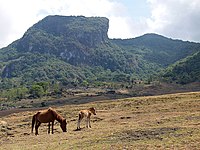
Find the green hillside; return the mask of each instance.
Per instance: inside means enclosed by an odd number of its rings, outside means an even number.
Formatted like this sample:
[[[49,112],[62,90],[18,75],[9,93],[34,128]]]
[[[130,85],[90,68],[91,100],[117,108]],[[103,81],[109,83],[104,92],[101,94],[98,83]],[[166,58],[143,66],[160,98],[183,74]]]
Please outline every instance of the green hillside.
[[[119,39],[115,39],[111,41],[123,48],[132,52],[133,53],[137,53],[143,56],[145,60],[158,64],[164,67],[165,67],[173,63],[190,55],[200,50],[200,43],[186,42],[179,40],[174,40],[160,35],[154,34],[145,34],[143,36],[131,39],[123,39],[125,40]]]
[[[189,56],[187,57],[182,60],[179,61],[167,68],[166,71],[163,76],[164,79],[171,82],[176,82],[182,84],[184,84],[194,82],[200,82],[200,52],[198,52],[191,56]]]
[[[164,69],[175,62],[193,54],[200,50],[200,43],[185,42],[178,40],[174,40],[155,34],[149,34],[136,38],[123,40],[119,39],[109,39],[107,34],[109,26],[109,20],[103,17],[65,16],[48,16],[43,19],[29,28],[22,38],[12,43],[7,47],[0,49],[0,89],[5,89],[15,87],[19,87],[24,85],[29,86],[36,82],[42,82],[57,83],[67,86],[72,86],[104,83],[128,83],[134,80],[145,80],[150,77],[155,77]],[[190,81],[196,81],[196,77],[195,79]]]

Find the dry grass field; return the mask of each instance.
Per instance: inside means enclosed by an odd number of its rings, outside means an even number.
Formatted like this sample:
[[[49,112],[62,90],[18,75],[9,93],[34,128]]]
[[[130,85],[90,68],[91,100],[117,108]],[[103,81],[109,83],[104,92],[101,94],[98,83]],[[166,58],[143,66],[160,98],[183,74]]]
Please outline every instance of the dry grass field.
[[[58,107],[53,107],[63,116],[67,118],[68,124],[68,132],[63,133],[59,127],[59,123],[55,122],[54,130],[55,130],[54,134],[47,134],[47,124],[42,124],[39,129],[39,135],[37,136],[31,133],[31,123],[32,115],[37,111],[29,111],[16,113],[6,116],[0,118],[1,121],[5,121],[9,124],[4,128],[1,127],[0,136],[0,150],[67,150],[71,149],[76,150],[90,150],[95,149],[103,150],[101,149],[110,150],[130,150],[134,149],[155,150],[169,149],[178,150],[196,150],[200,149],[200,92],[191,92],[189,93],[181,93],[156,96],[136,97],[123,99],[92,102],[86,104],[72,105],[66,105]],[[90,129],[84,128],[85,124],[84,119],[81,125],[82,129],[79,131],[75,131],[76,127],[79,110],[93,106],[97,109],[97,115],[91,117],[91,122],[92,128]]]

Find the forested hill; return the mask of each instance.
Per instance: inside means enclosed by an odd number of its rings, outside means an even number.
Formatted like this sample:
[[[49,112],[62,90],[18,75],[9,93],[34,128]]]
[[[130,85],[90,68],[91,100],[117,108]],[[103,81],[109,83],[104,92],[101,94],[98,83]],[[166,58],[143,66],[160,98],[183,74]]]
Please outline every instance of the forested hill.
[[[150,76],[158,74],[161,70],[186,57],[192,55],[200,50],[200,43],[185,42],[178,40],[174,40],[155,34],[149,34],[136,38],[123,40],[119,39],[109,39],[107,34],[109,27],[109,20],[103,17],[65,16],[48,16],[43,19],[28,29],[21,39],[13,42],[7,47],[0,49],[0,88],[9,88],[13,86],[28,85],[34,82],[47,81],[51,83],[59,82],[64,85],[78,85],[106,82],[129,82],[134,79],[145,80]]]
[[[167,68],[165,73],[163,75],[164,79],[171,82],[175,82],[174,81],[181,84],[185,84],[193,82],[200,82],[200,51],[190,56],[189,56],[179,61],[172,65]]]
[[[146,60],[157,63],[163,66],[167,66],[194,53],[198,51],[200,51],[200,45],[199,43],[180,41],[182,40],[174,40],[160,35],[154,34],[146,34],[144,35],[136,38],[128,39],[116,39],[112,40],[114,43],[127,50],[133,51],[136,46],[141,52]]]

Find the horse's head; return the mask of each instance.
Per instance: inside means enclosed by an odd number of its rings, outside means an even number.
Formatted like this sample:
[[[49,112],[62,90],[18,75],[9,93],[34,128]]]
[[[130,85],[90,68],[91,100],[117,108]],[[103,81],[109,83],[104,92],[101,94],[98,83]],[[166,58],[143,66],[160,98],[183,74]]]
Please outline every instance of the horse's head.
[[[63,132],[67,132],[67,123],[66,119],[63,119],[60,124],[60,126]]]
[[[89,109],[91,110],[90,111],[95,115],[96,115],[96,111],[94,107],[93,107]]]

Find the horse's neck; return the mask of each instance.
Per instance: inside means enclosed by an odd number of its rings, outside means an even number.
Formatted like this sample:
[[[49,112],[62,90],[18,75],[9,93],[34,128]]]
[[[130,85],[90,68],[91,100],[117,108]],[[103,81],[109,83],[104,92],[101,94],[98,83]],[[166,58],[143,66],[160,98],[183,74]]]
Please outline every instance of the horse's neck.
[[[92,109],[87,110],[92,114],[94,114]]]
[[[59,115],[56,111],[52,110],[52,112],[55,118],[58,122],[62,122],[63,119],[62,116]]]

